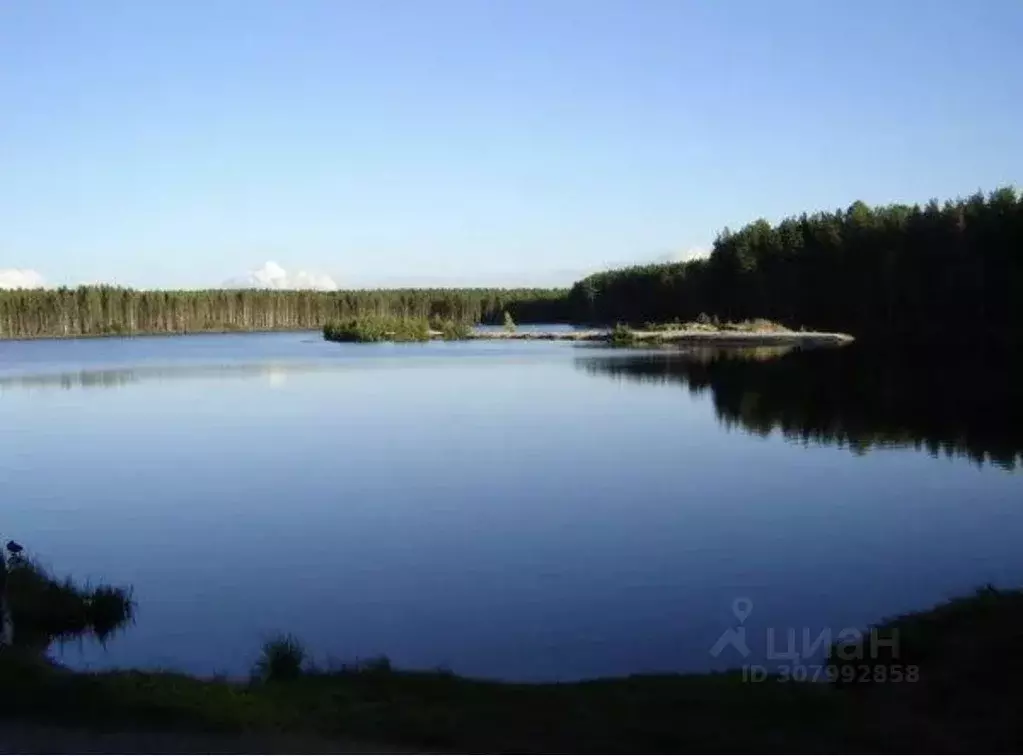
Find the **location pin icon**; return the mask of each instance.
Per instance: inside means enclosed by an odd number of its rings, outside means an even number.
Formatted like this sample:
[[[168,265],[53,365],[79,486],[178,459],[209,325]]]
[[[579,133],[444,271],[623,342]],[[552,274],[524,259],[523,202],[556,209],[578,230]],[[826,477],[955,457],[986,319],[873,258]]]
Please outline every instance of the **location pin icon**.
[[[733,613],[741,625],[750,616],[753,607],[753,603],[751,599],[744,597],[734,599],[732,606]]]

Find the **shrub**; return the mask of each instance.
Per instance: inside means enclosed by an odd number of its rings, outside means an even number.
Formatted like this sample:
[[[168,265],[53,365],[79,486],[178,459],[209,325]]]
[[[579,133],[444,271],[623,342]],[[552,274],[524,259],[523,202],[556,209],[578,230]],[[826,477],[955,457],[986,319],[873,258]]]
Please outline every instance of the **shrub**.
[[[357,661],[355,665],[351,668],[351,671],[366,674],[386,674],[392,672],[392,666],[389,658],[385,654]]]
[[[397,316],[362,316],[328,323],[323,328],[323,338],[329,341],[367,343],[388,341],[401,342],[428,341],[430,337],[429,321],[425,318],[409,318]]]
[[[610,332],[610,343],[615,346],[630,346],[636,343],[636,336],[634,331],[627,326],[619,323],[615,325],[614,329]]]
[[[266,682],[292,680],[301,676],[303,663],[306,658],[306,652],[302,643],[291,634],[277,636],[264,643],[261,655],[254,668],[254,676]]]
[[[442,322],[439,329],[444,340],[448,341],[469,339],[472,332],[471,326],[465,322],[449,319]]]
[[[684,328],[683,324],[676,319],[671,321],[662,323],[649,322],[644,324],[644,328],[643,330],[651,332],[667,332],[680,330]]]
[[[772,332],[785,332],[790,330],[779,324],[769,320],[761,318],[756,319],[725,323],[721,327],[722,330],[731,331],[761,333]]]
[[[70,578],[59,580],[31,560],[23,557],[11,558],[7,574],[7,606],[14,629],[14,642],[17,646],[44,649],[54,640],[75,638],[90,634],[103,641],[116,630],[130,623],[134,616],[135,605],[129,588],[102,586],[93,589],[78,585]]]
[[[790,330],[785,326],[770,320],[762,318],[757,318],[748,322],[751,330],[758,332],[785,332]]]

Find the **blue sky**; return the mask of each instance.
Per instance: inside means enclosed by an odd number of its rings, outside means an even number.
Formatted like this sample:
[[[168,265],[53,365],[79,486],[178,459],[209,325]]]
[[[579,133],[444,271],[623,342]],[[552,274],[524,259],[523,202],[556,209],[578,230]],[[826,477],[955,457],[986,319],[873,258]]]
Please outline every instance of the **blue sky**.
[[[272,261],[290,276],[301,270],[347,285],[438,284],[561,284],[607,264],[647,261],[708,246],[721,227],[852,202],[927,201],[1020,182],[1023,175],[1023,4],[1015,0],[846,2],[839,0],[431,0],[5,0],[0,6],[0,268],[35,270],[52,284],[106,281],[140,287],[216,286]]]

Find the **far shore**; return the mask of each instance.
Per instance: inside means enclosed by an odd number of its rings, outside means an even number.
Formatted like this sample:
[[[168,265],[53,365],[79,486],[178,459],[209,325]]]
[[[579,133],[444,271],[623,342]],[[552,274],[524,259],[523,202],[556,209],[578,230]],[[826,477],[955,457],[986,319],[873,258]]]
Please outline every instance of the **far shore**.
[[[842,345],[855,340],[851,335],[839,333],[795,331],[750,331],[695,329],[678,329],[674,330],[635,330],[631,332],[633,340],[649,345],[664,344],[689,344],[743,346],[776,345],[809,346]],[[610,332],[607,328],[569,331],[505,331],[473,332],[469,338],[476,340],[533,340],[603,342],[610,341]],[[431,338],[438,339],[443,337],[441,331],[431,331]]]
[[[632,338],[643,345],[675,344],[686,345],[732,346],[837,346],[853,342],[854,336],[840,333],[798,331],[757,331],[694,329],[683,328],[675,330],[632,330]],[[288,328],[218,329],[170,332],[156,332],[142,331],[117,333],[60,335],[46,334],[13,338],[0,338],[0,342],[7,341],[22,341],[157,337],[298,332],[317,333],[320,329]],[[590,328],[586,329],[559,331],[523,330],[507,331],[472,331],[467,338],[471,340],[527,340],[593,342],[608,342],[612,331],[607,328]],[[430,330],[430,338],[437,340],[444,338],[442,331]]]

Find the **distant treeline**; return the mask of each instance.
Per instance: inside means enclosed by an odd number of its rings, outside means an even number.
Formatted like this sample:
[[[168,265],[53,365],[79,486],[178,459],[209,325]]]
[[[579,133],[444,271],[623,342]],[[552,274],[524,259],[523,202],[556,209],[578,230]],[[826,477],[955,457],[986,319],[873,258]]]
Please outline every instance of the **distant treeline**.
[[[943,204],[870,206],[858,201],[845,210],[786,218],[775,226],[761,219],[735,232],[725,229],[716,240],[710,258],[679,263],[642,266],[594,274],[574,284],[570,291],[551,289],[421,289],[320,292],[262,290],[140,291],[104,286],[49,290],[0,291],[0,338],[79,335],[322,328],[328,322],[364,316],[409,317],[500,324],[506,310],[517,323],[572,322],[604,325],[696,320],[701,313],[727,321],[767,318],[793,328],[842,331],[858,336],[916,341],[993,339],[1019,344],[1023,339],[1023,199],[1011,188],[1002,188],[987,197],[981,194]]]
[[[440,289],[364,290],[329,292],[264,290],[143,291],[107,286],[92,286],[66,289],[0,291],[0,338],[58,337],[115,334],[217,332],[239,330],[318,329],[329,322],[370,315],[390,317],[450,320],[458,322],[502,324],[506,310],[518,322],[559,322],[568,319],[565,290],[531,289]]]
[[[673,264],[651,265],[597,273],[573,285],[570,295],[572,318],[577,321],[599,323],[692,320],[702,312],[728,321],[764,317],[789,326],[848,332],[859,337],[878,336],[917,340],[989,336],[1018,342],[1023,332],[1023,199],[1011,188],[1002,188],[986,197],[981,194],[943,204],[870,206],[858,201],[845,210],[790,217],[775,225],[761,219],[735,232],[726,229],[718,236],[709,259]]]

